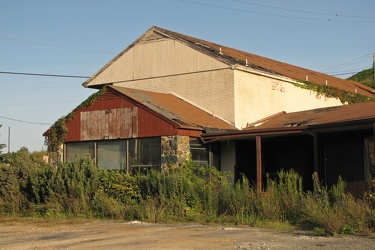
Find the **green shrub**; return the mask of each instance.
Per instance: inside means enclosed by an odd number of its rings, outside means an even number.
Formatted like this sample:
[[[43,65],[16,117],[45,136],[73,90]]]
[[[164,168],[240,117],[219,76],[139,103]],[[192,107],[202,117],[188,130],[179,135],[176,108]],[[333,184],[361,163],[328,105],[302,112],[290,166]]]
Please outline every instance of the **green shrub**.
[[[332,205],[326,201],[324,196],[319,195],[315,195],[310,192],[305,195],[302,203],[301,214],[303,221],[311,227],[317,228],[321,228],[326,234],[331,235],[337,234],[341,231],[345,224],[345,217],[342,210],[336,205]]]
[[[49,218],[82,217],[90,217],[158,222],[168,222],[231,223],[273,227],[289,229],[296,225],[302,225],[328,235],[343,233],[372,233],[375,229],[375,213],[373,199],[357,200],[349,194],[344,193],[345,181],[340,177],[337,183],[329,189],[321,185],[317,173],[313,174],[314,189],[304,194],[302,188],[302,179],[295,170],[279,171],[275,179],[267,178],[266,192],[258,192],[245,176],[233,185],[228,183],[228,175],[208,166],[200,166],[189,160],[178,166],[172,166],[162,171],[151,170],[150,172],[131,175],[118,171],[100,170],[90,158],[77,159],[73,162],[61,164],[57,166],[47,165],[32,157],[25,147],[18,152],[8,155],[5,164],[0,165],[0,214],[41,216]]]
[[[267,177],[267,196],[263,200],[268,203],[267,205],[269,208],[267,212],[268,214],[267,216],[269,219],[287,221],[294,223],[298,223],[301,204],[303,196],[302,182],[302,178],[296,171],[292,170],[285,171],[281,169],[278,173],[276,180],[272,180]]]

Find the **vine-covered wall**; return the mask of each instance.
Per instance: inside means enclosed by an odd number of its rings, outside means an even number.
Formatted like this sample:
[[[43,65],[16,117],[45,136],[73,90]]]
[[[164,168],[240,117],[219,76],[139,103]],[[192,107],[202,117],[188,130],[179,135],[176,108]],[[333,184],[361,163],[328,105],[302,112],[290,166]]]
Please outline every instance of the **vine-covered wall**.
[[[71,112],[67,115],[60,118],[43,134],[45,137],[45,145],[47,146],[47,150],[50,152],[58,152],[60,148],[60,147],[64,142],[66,138],[66,135],[68,131],[66,124],[69,120],[74,118],[74,112],[80,109],[88,106],[92,103],[98,98],[105,93],[106,89],[104,86],[102,89],[95,93],[90,96],[78,106]]]
[[[316,92],[318,96],[320,95],[329,98],[336,98],[340,100],[342,104],[352,104],[362,102],[370,101],[374,101],[375,97],[370,97],[362,95],[357,93],[353,93],[342,90],[338,88],[327,85],[322,85],[316,84],[312,82],[306,81],[300,81],[300,83],[294,85],[296,86],[305,89],[311,90]]]

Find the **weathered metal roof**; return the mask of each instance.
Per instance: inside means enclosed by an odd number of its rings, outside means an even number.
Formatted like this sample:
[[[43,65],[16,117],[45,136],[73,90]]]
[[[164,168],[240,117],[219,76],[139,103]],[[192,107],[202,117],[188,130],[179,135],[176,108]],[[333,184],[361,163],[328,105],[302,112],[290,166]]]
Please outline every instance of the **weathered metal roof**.
[[[365,121],[371,119],[375,119],[375,102],[366,102],[362,103],[341,106],[322,108],[304,111],[288,113],[283,112],[276,115],[261,123],[257,128],[294,127],[299,126],[314,126],[352,122],[357,121]],[[249,126],[247,129],[255,128],[255,126],[253,127]]]
[[[269,73],[273,73],[291,78],[298,81],[305,81],[308,77],[308,81],[317,84],[324,85],[326,84],[349,92],[356,93],[367,96],[374,96],[373,89],[363,84],[357,82],[346,80],[318,72],[271,59],[253,54],[207,41],[157,27],[153,27],[154,31],[164,34],[179,40],[188,44],[196,49],[198,49],[207,54],[214,56],[220,60],[229,64],[233,65],[237,64]]]
[[[82,85],[88,86],[89,82],[115,61],[127,51],[134,46],[145,36],[151,36],[154,32],[164,37],[177,40],[196,50],[206,54],[231,66],[243,66],[243,68],[247,68],[257,70],[257,71],[286,77],[296,81],[305,81],[308,77],[308,81],[316,84],[332,86],[346,91],[372,97],[374,96],[373,89],[367,86],[357,82],[346,80],[328,75],[282,62],[267,58],[211,42],[185,35],[172,31],[153,26],[134,42],[121,52]]]
[[[365,102],[363,103],[315,109],[290,113],[282,112],[261,120],[252,124],[248,124],[247,128],[240,131],[231,131],[215,133],[202,134],[202,139],[206,142],[210,142],[218,140],[228,140],[250,138],[260,135],[261,136],[275,136],[297,134],[305,133],[345,131],[351,130],[372,129],[374,128],[375,120],[375,102]]]
[[[183,100],[172,94],[168,94],[127,88],[114,86],[107,86],[107,88],[111,89],[141,104],[174,123],[179,125],[182,128],[193,129],[197,129],[198,127],[207,131],[224,130],[231,130],[236,128],[234,126],[218,118],[195,106]]]

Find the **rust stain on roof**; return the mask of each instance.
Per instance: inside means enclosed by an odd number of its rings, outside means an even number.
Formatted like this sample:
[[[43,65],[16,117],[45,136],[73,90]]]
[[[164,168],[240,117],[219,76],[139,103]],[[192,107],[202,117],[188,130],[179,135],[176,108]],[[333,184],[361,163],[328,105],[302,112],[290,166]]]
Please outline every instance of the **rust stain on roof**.
[[[279,114],[273,117],[272,117],[262,124],[256,127],[256,129],[279,128],[284,127],[307,126],[323,125],[328,124],[333,124],[343,122],[347,122],[370,119],[375,119],[375,102],[365,102],[361,103],[348,105],[323,108],[297,112]],[[250,127],[245,130],[250,130],[255,129],[255,127],[251,128]]]
[[[108,88],[112,89],[122,94],[143,105],[168,119],[175,123],[179,124],[181,127],[198,129],[197,127],[203,128],[210,131],[220,129],[218,130],[236,129],[234,126],[214,116],[191,104],[171,94],[160,93],[114,86],[108,86]]]
[[[316,84],[332,86],[348,92],[360,94],[366,96],[373,97],[374,95],[373,89],[363,84],[356,82],[339,78],[311,70],[275,60],[246,52],[208,41],[171,31],[154,26],[148,30],[139,38],[122,51],[96,73],[82,84],[84,86],[88,86],[90,81],[94,78],[131,48],[141,41],[143,37],[152,36],[156,33],[168,39],[175,39],[195,49],[213,57],[229,65],[240,65],[265,72],[287,77],[297,81],[305,81],[307,76],[309,82],[310,81]]]
[[[373,89],[363,84],[356,82],[339,78],[322,73],[289,64],[264,57],[242,51],[200,39],[178,33],[157,27],[151,27],[155,31],[186,43],[190,46],[209,54],[229,64],[239,64],[267,72],[281,75],[300,81],[305,81],[307,76],[309,82],[310,81],[316,84],[325,85],[332,86],[349,92],[356,93],[370,97],[374,96]]]

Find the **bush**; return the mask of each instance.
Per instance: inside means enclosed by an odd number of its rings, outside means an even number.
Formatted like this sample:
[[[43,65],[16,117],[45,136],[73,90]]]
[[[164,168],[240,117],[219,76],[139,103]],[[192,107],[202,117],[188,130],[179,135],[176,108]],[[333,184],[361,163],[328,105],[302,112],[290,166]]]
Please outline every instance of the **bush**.
[[[375,212],[373,208],[373,199],[357,200],[344,192],[345,181],[340,177],[336,185],[329,189],[321,185],[317,174],[313,175],[314,189],[306,193],[302,192],[302,178],[293,170],[285,171],[281,169],[275,179],[267,178],[266,192],[257,192],[256,188],[244,177],[233,186],[228,183],[228,176],[212,167],[198,165],[190,160],[185,162],[178,167],[172,166],[162,171],[151,170],[150,172],[132,175],[119,171],[100,170],[90,158],[77,159],[73,162],[61,164],[57,166],[47,165],[32,157],[26,148],[7,156],[6,163],[0,166],[0,214],[42,216],[51,218],[70,217],[90,217],[131,220],[142,220],[152,222],[166,222],[175,221],[208,223],[206,222],[256,225],[272,225],[278,228],[291,228],[290,224],[306,226],[320,234],[333,235],[341,233],[369,233],[375,231]]]
[[[150,201],[150,204],[155,204],[154,208],[161,209],[165,214],[164,219],[169,220],[195,220],[204,216],[210,221],[216,219],[220,212],[220,195],[230,188],[226,177],[213,167],[200,166],[190,160],[178,167],[174,166],[162,171],[151,170],[148,174],[141,174],[136,177],[137,181],[143,200]],[[169,209],[162,209],[166,207]]]

